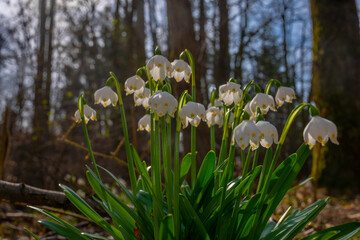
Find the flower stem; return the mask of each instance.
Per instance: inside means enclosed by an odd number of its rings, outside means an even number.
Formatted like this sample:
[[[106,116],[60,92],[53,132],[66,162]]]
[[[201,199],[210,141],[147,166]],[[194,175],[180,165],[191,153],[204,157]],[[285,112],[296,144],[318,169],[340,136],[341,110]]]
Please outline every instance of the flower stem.
[[[212,149],[215,153],[215,131],[214,126],[211,126],[210,129],[210,137],[211,151]]]
[[[175,133],[174,154],[174,225],[175,239],[180,239],[180,213],[179,204],[180,184],[180,168],[179,155],[180,131],[176,131]]]
[[[81,116],[82,127],[86,141],[87,146],[89,151],[90,158],[92,162],[93,166],[95,170],[95,172],[98,178],[101,179],[100,176],[96,163],[93,152],[91,145],[90,139],[88,133],[85,121],[84,116]]]
[[[162,117],[161,118],[161,131],[162,149],[164,169],[165,176],[165,180],[166,194],[168,206],[168,212],[172,214],[172,189],[171,168],[172,168],[171,159],[169,155],[168,157],[168,143],[166,127],[166,123],[165,116],[164,116]]]
[[[195,186],[196,178],[196,172],[197,174],[196,167],[196,127],[192,126],[191,129],[191,177],[191,186],[193,187]],[[190,51],[186,49],[185,49],[184,53],[185,52],[189,61],[192,71],[191,77],[192,79],[192,101],[196,103],[196,88],[195,69],[195,63],[192,55]]]
[[[110,76],[111,75],[113,79],[117,90],[119,106],[120,109],[123,132],[125,140],[125,145],[126,155],[128,163],[129,176],[133,194],[136,195],[137,191],[137,186],[136,177],[133,160],[132,155],[129,138],[128,133],[127,125],[124,107],[122,99],[121,90],[119,82],[117,78],[114,73],[110,72]]]

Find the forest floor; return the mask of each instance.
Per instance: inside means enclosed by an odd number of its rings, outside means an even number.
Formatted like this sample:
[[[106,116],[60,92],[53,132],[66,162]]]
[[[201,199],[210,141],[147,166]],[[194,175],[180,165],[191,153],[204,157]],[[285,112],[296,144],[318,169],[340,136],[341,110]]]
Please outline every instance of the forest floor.
[[[37,221],[46,218],[42,215],[31,211],[26,206],[16,205],[7,202],[0,202],[0,238],[6,240],[23,240],[30,239],[28,234],[24,230],[25,227],[38,235],[42,239],[50,240],[65,239],[57,235],[43,227]],[[331,197],[330,201],[321,213],[309,224],[305,228],[295,239],[300,239],[313,233],[333,226],[353,221],[360,221],[360,194],[354,198],[350,199],[335,197]],[[309,182],[296,190],[286,195],[286,196],[276,210],[273,218],[276,222],[290,205],[297,209],[303,209],[313,203],[313,185]],[[84,219],[78,219],[73,216],[56,213],[57,216],[62,215],[61,217],[74,224],[79,228],[87,232],[101,234],[101,229],[95,226]],[[327,197],[325,189],[318,189],[317,199],[323,199]]]

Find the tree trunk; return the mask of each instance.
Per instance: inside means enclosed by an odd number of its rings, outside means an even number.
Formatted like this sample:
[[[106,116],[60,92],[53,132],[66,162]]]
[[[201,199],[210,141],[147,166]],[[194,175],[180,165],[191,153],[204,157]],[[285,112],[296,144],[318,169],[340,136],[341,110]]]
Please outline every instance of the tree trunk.
[[[39,47],[37,57],[37,73],[34,82],[35,92],[34,103],[33,128],[33,139],[41,143],[40,139],[44,131],[46,124],[44,121],[42,110],[43,110],[42,104],[43,94],[43,79],[45,60],[45,40],[46,32],[45,28],[46,16],[46,0],[39,0],[40,19],[39,30],[40,39],[39,40]],[[36,143],[37,147],[40,144]]]
[[[215,72],[215,80],[218,86],[225,82],[229,79],[230,75],[230,66],[229,43],[229,20],[228,11],[227,0],[218,0],[218,5],[220,18],[219,29],[219,50],[217,56],[217,62],[214,70]]]
[[[49,14],[50,20],[48,32],[47,37],[47,54],[46,69],[47,73],[46,76],[45,87],[43,103],[43,111],[44,119],[45,117],[47,123],[49,123],[50,119],[50,94],[51,90],[52,74],[52,56],[53,48],[52,43],[54,24],[55,10],[56,0],[52,0],[50,4],[50,10]],[[45,129],[44,130],[45,137],[49,137],[49,124],[48,124],[47,124]]]
[[[203,96],[201,80],[202,76],[201,67],[204,63],[199,61],[201,45],[196,41],[194,27],[194,22],[191,5],[189,0],[167,0],[167,6],[168,26],[169,36],[168,40],[169,44],[169,60],[178,59],[179,54],[184,50],[187,49],[193,54],[195,64],[196,94],[196,102],[204,103],[204,99],[208,96]],[[202,142],[203,138],[209,136],[209,130],[205,124],[201,124],[197,129],[197,160],[203,159],[210,147]],[[191,94],[191,85],[183,81],[179,83],[173,84],[173,94],[178,98],[185,89],[188,89]],[[190,127],[183,130],[184,137],[183,141],[184,145],[184,153],[190,152]]]
[[[341,145],[337,146],[329,143],[323,149],[318,146],[314,149],[313,158],[315,163],[318,161],[325,164],[320,182],[326,185],[330,191],[335,190],[343,191],[350,189],[360,191],[359,173],[360,169],[360,163],[359,159],[360,153],[359,149],[360,143],[360,102],[359,98],[360,84],[359,80],[360,76],[360,47],[359,22],[355,0],[310,0],[313,26],[313,71],[312,92],[313,98],[320,110],[320,114],[333,121],[338,126],[338,139]]]

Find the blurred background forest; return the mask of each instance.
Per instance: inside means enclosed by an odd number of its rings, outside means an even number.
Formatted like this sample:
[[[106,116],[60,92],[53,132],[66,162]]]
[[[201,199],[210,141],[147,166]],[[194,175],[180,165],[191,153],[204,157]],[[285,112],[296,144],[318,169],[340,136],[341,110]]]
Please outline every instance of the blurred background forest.
[[[358,174],[360,170],[359,148],[360,144],[360,105],[359,101],[360,61],[360,47],[358,11],[359,1],[352,0],[340,1],[311,0],[307,1],[283,0],[90,0],[73,1],[69,0],[1,0],[0,5],[0,130],[0,177],[4,180],[24,183],[47,189],[58,189],[58,182],[71,181],[73,174],[77,179],[85,174],[85,165],[89,163],[81,127],[74,124],[73,115],[77,108],[77,97],[82,90],[91,105],[93,101],[93,92],[104,85],[110,71],[114,72],[122,82],[136,73],[137,68],[144,65],[158,45],[164,55],[173,61],[185,47],[191,51],[196,60],[197,99],[206,106],[209,102],[209,94],[213,88],[225,83],[232,76],[243,85],[253,79],[262,87],[272,78],[280,80],[283,84],[296,89],[297,99],[295,104],[303,102],[315,102],[322,114],[338,125],[340,146],[329,144],[325,149],[315,148],[313,157],[314,165],[310,158],[301,177],[307,177],[315,167],[323,170],[320,183],[332,187],[333,192],[359,193],[360,185]],[[113,171],[118,176],[127,179],[127,174],[119,111],[95,106],[98,111],[98,122],[88,124],[98,163]],[[146,112],[134,106],[132,97],[124,98],[131,141],[139,151],[143,159],[147,159],[149,151],[149,134],[136,131],[138,119]],[[298,119],[298,124],[291,130],[282,153],[284,157],[294,152],[303,141],[302,132],[309,119],[308,113],[304,112]],[[210,145],[203,142],[210,136],[204,123],[199,130],[199,161]],[[286,105],[275,118],[268,116],[278,127],[282,126],[293,105]],[[174,94],[178,95],[187,85],[183,83],[174,87]],[[184,144],[184,154],[190,146]],[[184,131],[184,142],[189,135]]]

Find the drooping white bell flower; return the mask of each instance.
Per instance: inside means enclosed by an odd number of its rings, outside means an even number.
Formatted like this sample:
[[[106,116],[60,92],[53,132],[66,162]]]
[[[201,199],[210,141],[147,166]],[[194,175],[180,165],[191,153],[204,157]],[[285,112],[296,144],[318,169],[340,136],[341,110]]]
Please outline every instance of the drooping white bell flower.
[[[337,129],[336,125],[332,122],[326,119],[319,116],[314,116],[310,121],[305,128],[303,134],[305,144],[309,145],[309,148],[312,149],[315,145],[316,141],[320,143],[323,147],[324,146],[330,137],[331,142],[338,145],[339,143],[337,139]]]
[[[232,137],[231,143],[232,145],[236,143],[243,151],[247,146],[251,145],[252,150],[254,150],[258,148],[261,134],[260,130],[258,128],[253,122],[249,120],[245,120],[240,123],[234,130]]]
[[[201,120],[201,119],[205,121],[205,108],[202,104],[194,102],[188,102],[180,109],[179,114],[181,122],[182,122],[183,128],[187,128],[189,121],[191,125],[196,127],[200,124]]]
[[[165,79],[172,71],[172,66],[170,62],[163,56],[159,55],[155,55],[150,59],[146,65],[146,68],[151,77],[156,81],[161,81]]]
[[[149,114],[144,115],[139,121],[138,124],[138,129],[136,130],[140,131],[147,130],[145,131],[150,132],[151,120],[151,118]]]
[[[275,100],[278,107],[280,107],[282,106],[284,102],[292,103],[292,100],[296,98],[294,89],[293,89],[289,87],[285,87],[281,86],[282,87],[279,87],[275,96]]]
[[[168,113],[171,117],[174,117],[174,115],[177,109],[178,103],[178,102],[175,97],[167,92],[159,90],[154,94],[150,97],[149,102],[150,109],[152,113],[154,112],[159,116],[161,117]]]
[[[135,95],[134,93],[134,98],[135,106],[139,106],[142,105],[146,110],[149,106],[150,90],[151,89],[145,88],[143,92],[144,93],[142,93],[138,95]]]
[[[255,122],[256,120],[256,113],[252,112],[250,108],[250,102],[249,102],[245,105],[244,110],[245,111],[249,114],[250,118],[251,121]]]
[[[172,67],[172,71],[169,75],[169,77],[172,77],[178,82],[182,81],[184,79],[188,84],[190,81],[190,76],[192,72],[192,70],[189,64],[186,62],[182,60],[175,60],[171,63]]]
[[[258,106],[260,109],[262,114],[266,114],[269,110],[270,108],[272,111],[276,111],[273,97],[270,95],[262,93],[257,93],[253,99],[251,101],[249,107],[250,105],[250,109],[254,116],[256,116],[257,110],[256,110]]]
[[[118,96],[110,87],[106,86],[105,87],[98,89],[94,94],[95,104],[99,104],[100,103],[105,107],[109,106],[111,104],[115,107],[118,100]]]
[[[261,133],[260,138],[260,143],[263,147],[268,148],[274,143],[277,144],[278,142],[278,133],[276,127],[269,122],[267,121],[258,121],[256,124]]]
[[[208,105],[208,108],[213,107],[218,107],[222,115],[224,115],[224,113],[223,102],[221,100],[217,99],[214,100],[214,106],[212,106],[210,102]]]
[[[218,107],[212,106],[214,107],[210,107],[206,110],[205,117],[206,121],[209,127],[214,126],[216,123],[220,128],[223,124],[223,116],[221,113],[220,109]]]
[[[87,124],[89,120],[97,120],[96,113],[97,112],[86,104],[83,106],[84,114],[84,119],[86,124]],[[81,118],[79,110],[77,110],[74,115],[76,122],[80,122],[81,120]]]
[[[145,82],[140,76],[136,75],[129,78],[125,81],[125,85],[124,85],[126,93],[126,95],[133,94],[137,95],[141,94],[144,90],[145,86]]]
[[[238,104],[240,104],[241,99],[243,94],[240,84],[238,84],[231,82],[227,82],[229,83],[224,84],[219,87],[219,99],[223,101],[227,107],[233,103]]]

